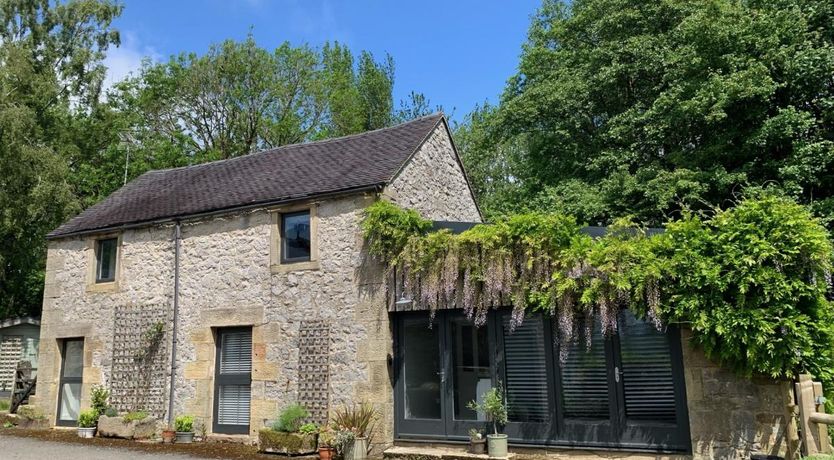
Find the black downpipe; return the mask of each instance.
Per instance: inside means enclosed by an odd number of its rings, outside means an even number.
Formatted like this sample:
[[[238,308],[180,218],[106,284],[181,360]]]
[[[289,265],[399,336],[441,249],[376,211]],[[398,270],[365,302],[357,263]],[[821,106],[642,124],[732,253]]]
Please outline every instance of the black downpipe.
[[[174,281],[173,304],[172,335],[171,358],[170,380],[169,393],[168,410],[166,416],[168,428],[172,428],[174,404],[176,372],[177,367],[176,363],[178,322],[178,318],[179,278],[180,256],[181,224],[179,220],[175,222],[174,242]]]

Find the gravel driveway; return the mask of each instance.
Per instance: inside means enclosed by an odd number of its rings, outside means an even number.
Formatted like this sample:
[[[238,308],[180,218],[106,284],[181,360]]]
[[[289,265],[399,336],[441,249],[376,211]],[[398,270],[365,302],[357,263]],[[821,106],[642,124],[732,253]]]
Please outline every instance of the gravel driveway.
[[[4,460],[72,460],[76,459],[91,460],[109,460],[122,459],[151,460],[194,460],[194,457],[176,454],[149,453],[132,450],[80,444],[72,444],[14,436],[4,435],[0,431],[0,457]]]

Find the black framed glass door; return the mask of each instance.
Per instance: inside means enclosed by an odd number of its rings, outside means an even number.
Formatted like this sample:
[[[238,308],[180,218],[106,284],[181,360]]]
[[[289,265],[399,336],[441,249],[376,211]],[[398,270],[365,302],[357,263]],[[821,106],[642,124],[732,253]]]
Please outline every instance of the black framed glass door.
[[[75,426],[77,422],[80,406],[83,375],[84,338],[78,338],[74,339],[63,339],[61,346],[61,354],[62,358],[56,421],[56,425],[63,426]]]
[[[618,332],[605,336],[598,324],[576,338],[561,351],[553,319],[540,314],[529,315],[513,330],[510,326],[510,310],[491,311],[486,325],[478,328],[458,311],[440,311],[429,328],[428,312],[398,313],[397,330],[396,429],[398,438],[465,440],[469,429],[487,430],[491,428],[483,416],[465,407],[469,401],[476,400],[491,387],[499,384],[504,388],[510,422],[503,428],[512,443],[656,450],[681,452],[690,450],[688,422],[679,334],[673,327],[663,333],[626,311],[620,314]]]
[[[222,328],[217,331],[217,348],[215,378],[215,398],[213,432],[227,434],[249,434],[250,425],[251,381],[252,353],[252,331],[250,327]]]
[[[493,358],[490,351],[495,348],[489,333],[490,325],[477,327],[458,312],[439,312],[430,324],[426,314],[401,314],[398,320],[398,377],[395,386],[396,396],[397,430],[401,437],[436,439],[468,439],[468,430],[472,428],[483,429],[486,424],[484,416],[467,407],[470,401],[479,401],[482,394],[492,386],[494,379]]]
[[[396,386],[397,392],[396,407],[399,430],[407,436],[432,437],[445,437],[446,399],[445,383],[446,379],[444,357],[441,352],[442,345],[441,324],[436,318],[429,324],[428,315],[408,315],[400,318],[398,326],[399,344],[399,353],[408,353],[407,359],[401,354],[399,376]]]

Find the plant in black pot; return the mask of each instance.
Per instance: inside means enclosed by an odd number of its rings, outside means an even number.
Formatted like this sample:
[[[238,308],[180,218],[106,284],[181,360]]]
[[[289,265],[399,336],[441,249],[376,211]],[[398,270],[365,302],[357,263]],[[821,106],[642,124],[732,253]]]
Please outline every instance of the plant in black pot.
[[[471,401],[468,405],[469,408],[484,414],[492,422],[493,428],[493,434],[487,435],[488,453],[491,458],[507,458],[508,454],[507,439],[507,434],[500,434],[498,429],[499,425],[505,425],[508,420],[508,410],[504,400],[504,395],[501,386],[491,388],[484,393],[481,398],[481,402]]]
[[[194,435],[193,427],[194,421],[194,417],[189,415],[182,415],[175,418],[176,443],[192,443]]]

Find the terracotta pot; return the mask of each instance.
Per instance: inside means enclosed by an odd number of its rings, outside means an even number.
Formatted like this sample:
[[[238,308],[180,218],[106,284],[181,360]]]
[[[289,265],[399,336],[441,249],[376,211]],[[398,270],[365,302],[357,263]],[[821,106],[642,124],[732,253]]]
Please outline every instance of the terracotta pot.
[[[320,460],[332,460],[334,455],[335,450],[331,447],[319,447],[318,451],[319,457]]]
[[[161,435],[163,443],[168,444],[172,444],[177,433],[173,430],[163,430]]]

